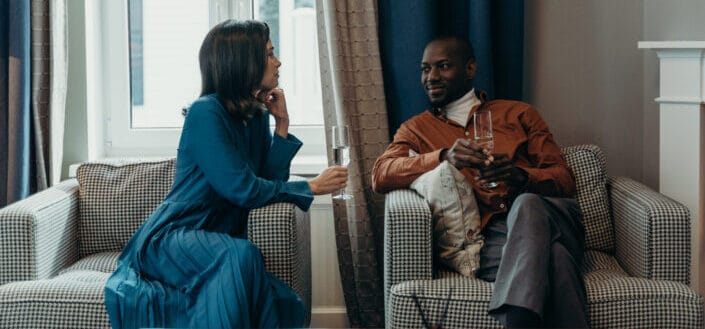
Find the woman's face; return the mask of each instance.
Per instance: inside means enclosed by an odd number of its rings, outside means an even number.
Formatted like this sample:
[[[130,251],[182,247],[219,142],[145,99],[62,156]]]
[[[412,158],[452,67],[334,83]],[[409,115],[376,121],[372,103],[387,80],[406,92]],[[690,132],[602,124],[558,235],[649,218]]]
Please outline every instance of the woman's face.
[[[266,47],[267,61],[265,70],[263,78],[261,85],[261,89],[265,90],[269,90],[274,88],[278,86],[278,82],[279,74],[278,68],[281,66],[281,62],[277,58],[274,53],[274,48],[272,44],[271,40],[268,40]]]

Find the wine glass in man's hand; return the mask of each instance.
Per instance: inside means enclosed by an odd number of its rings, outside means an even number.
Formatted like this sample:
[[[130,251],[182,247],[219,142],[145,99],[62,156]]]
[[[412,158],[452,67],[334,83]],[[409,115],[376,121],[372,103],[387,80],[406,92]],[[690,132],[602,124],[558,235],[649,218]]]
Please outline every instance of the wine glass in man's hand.
[[[494,148],[494,141],[493,136],[491,111],[481,110],[474,113],[473,117],[474,133],[474,137],[475,143],[481,146],[485,150],[487,154],[491,154]],[[484,183],[483,187],[489,189],[496,188],[499,184],[494,181]]]

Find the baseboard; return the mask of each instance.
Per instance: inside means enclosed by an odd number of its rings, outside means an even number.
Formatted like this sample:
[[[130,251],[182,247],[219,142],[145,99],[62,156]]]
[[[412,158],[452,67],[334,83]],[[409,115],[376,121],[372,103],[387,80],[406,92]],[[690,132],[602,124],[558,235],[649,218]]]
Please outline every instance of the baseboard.
[[[348,320],[346,311],[345,307],[313,307],[312,310],[311,323],[310,328],[349,328]]]

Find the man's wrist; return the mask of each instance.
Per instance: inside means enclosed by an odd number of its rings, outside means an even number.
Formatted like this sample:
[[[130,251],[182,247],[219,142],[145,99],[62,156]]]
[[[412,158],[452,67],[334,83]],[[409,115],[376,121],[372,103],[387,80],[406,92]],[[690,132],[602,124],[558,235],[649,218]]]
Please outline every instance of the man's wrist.
[[[521,178],[520,185],[519,183],[518,190],[523,191],[527,189],[529,182],[529,173],[525,170],[521,168],[517,167],[514,167],[517,172]]]
[[[446,160],[446,157],[448,149],[444,149],[446,148],[440,150],[442,151],[439,154],[439,163],[441,163]]]

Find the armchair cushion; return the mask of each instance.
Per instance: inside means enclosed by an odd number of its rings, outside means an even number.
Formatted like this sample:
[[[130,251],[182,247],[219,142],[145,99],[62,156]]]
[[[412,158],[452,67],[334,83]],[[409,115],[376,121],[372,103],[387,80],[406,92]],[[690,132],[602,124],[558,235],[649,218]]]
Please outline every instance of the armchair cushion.
[[[607,189],[606,159],[599,147],[592,145],[579,145],[562,148],[564,155],[574,175],[577,191],[577,199],[583,213],[583,221],[585,229],[585,243],[586,249],[610,252],[614,249],[614,230],[609,210],[610,204]]]
[[[81,165],[77,171],[80,195],[79,200],[79,253],[81,257],[96,253],[112,251],[120,251],[140,225],[144,222],[165,197],[172,185],[174,174],[174,159],[161,161],[123,164],[119,163],[90,163]]]
[[[50,279],[13,282],[0,287],[0,327],[5,328],[110,328],[109,322],[104,302],[103,290],[110,273],[83,270],[69,272]]]
[[[121,252],[104,252],[87,256],[79,260],[70,266],[60,271],[59,275],[74,271],[82,271],[86,270],[97,271],[107,273],[111,273],[115,271],[117,267],[117,261]]]

